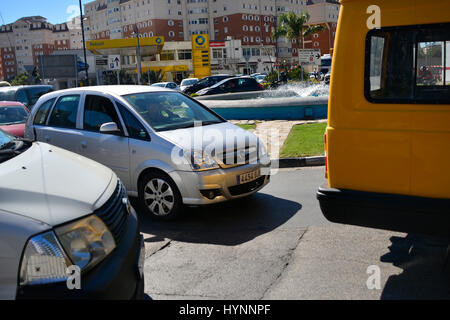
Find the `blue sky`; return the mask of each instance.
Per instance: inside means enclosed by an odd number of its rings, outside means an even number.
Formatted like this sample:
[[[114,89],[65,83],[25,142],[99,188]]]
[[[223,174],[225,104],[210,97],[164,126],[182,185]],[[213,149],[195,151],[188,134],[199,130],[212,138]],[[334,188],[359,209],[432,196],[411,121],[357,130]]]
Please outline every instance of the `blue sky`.
[[[24,16],[30,16],[39,15],[47,18],[49,22],[54,24],[65,22],[76,13],[78,16],[79,11],[74,10],[80,7],[79,6],[79,0],[0,0],[0,13],[3,18],[3,21],[0,16],[0,25],[11,23]],[[82,4],[83,4],[93,1],[91,0],[82,0]]]

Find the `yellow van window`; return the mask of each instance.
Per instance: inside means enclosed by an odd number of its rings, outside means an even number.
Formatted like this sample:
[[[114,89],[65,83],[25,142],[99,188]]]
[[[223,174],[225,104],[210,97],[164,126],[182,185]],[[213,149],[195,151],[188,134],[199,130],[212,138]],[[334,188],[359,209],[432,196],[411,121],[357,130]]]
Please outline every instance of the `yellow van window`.
[[[450,24],[439,24],[435,25],[428,25],[384,28],[370,31],[367,36],[366,49],[365,96],[371,103],[402,103],[406,104],[421,103],[446,104],[450,103]]]

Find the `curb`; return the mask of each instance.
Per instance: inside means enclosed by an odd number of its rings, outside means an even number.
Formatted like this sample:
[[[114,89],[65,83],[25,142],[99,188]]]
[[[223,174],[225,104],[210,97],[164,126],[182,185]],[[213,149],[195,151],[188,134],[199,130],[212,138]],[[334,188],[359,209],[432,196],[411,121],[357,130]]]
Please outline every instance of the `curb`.
[[[283,169],[288,168],[308,167],[323,166],[325,165],[326,157],[322,156],[323,157],[317,157],[295,158],[291,158],[279,159],[279,168]]]

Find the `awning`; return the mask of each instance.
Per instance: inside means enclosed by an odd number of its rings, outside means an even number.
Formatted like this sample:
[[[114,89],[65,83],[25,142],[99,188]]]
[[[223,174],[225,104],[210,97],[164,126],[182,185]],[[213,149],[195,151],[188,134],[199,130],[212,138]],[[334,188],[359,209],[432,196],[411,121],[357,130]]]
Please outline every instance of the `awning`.
[[[110,55],[133,56],[137,56],[138,42],[137,38],[130,38],[128,39],[97,40],[87,41],[87,49],[91,52],[96,55]],[[140,49],[141,53],[141,57],[146,57],[153,56],[157,54],[161,53],[162,49],[164,45],[164,37],[149,37],[139,38]]]

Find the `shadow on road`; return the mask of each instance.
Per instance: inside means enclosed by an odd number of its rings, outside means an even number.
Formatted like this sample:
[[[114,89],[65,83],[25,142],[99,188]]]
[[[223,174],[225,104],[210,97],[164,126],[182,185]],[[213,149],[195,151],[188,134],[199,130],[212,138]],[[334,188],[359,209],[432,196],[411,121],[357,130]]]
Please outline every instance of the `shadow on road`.
[[[392,246],[389,247],[390,252],[381,257],[381,261],[390,263],[404,270],[400,275],[390,276],[385,285],[381,298],[385,300],[402,300],[406,299],[410,300],[421,299],[450,299],[450,286],[449,267],[446,263],[446,254],[449,241],[445,239],[438,239],[429,237],[413,235],[409,235],[405,238],[395,237],[391,237]]]
[[[250,197],[220,204],[205,207],[185,208],[183,213],[177,220],[168,222],[158,220],[143,214],[139,207],[133,202],[139,217],[142,232],[154,236],[145,241],[150,242],[156,242],[169,239],[181,242],[211,244],[231,246],[242,244],[271,231],[284,224],[302,208],[301,204],[262,193],[258,193]]]

